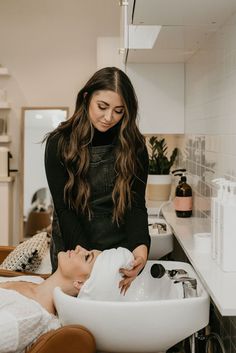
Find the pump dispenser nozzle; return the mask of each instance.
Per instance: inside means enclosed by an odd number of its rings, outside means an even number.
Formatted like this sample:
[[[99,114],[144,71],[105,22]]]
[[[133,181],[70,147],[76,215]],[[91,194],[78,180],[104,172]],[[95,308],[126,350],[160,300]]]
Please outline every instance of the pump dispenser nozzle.
[[[173,170],[172,173],[174,175],[179,175],[181,174],[177,174],[175,173],[181,172],[182,173],[186,173],[186,169],[185,168],[181,168],[179,169]]]

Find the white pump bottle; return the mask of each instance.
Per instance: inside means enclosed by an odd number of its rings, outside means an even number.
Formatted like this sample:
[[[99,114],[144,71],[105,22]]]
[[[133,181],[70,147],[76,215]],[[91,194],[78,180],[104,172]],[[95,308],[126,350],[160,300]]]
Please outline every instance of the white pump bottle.
[[[236,236],[235,232],[236,226],[236,194],[234,193],[236,186],[236,182],[228,182],[228,187],[227,196],[222,202],[222,211],[223,215],[221,228],[220,261],[222,270],[227,272],[236,271],[236,258],[235,254],[236,244]]]
[[[220,233],[220,217],[221,219],[220,211],[220,207],[221,201],[223,197],[223,185],[226,179],[222,178],[218,178],[211,181],[214,183],[218,186],[217,194],[216,196],[211,198],[211,223],[212,243],[212,247],[211,251],[212,255],[212,258],[219,262],[220,257],[219,253]]]

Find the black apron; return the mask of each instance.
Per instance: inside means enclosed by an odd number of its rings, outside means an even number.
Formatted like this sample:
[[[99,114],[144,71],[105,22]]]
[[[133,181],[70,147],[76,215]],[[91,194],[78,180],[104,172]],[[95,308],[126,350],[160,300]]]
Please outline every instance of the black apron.
[[[90,164],[88,174],[88,179],[91,189],[91,198],[90,202],[92,213],[92,219],[90,220],[85,216],[80,216],[82,226],[88,239],[89,248],[88,250],[94,249],[103,250],[112,248],[116,248],[119,246],[128,247],[127,239],[124,228],[124,223],[117,226],[116,222],[112,222],[113,205],[112,196],[112,192],[115,180],[115,173],[114,166],[115,162],[114,145],[107,145],[105,146],[94,146],[89,147],[90,153]],[[63,241],[56,213],[54,212],[52,227],[51,259],[53,270],[54,272],[57,267],[57,255],[59,251],[66,250]],[[73,248],[80,244],[76,243],[73,246]]]

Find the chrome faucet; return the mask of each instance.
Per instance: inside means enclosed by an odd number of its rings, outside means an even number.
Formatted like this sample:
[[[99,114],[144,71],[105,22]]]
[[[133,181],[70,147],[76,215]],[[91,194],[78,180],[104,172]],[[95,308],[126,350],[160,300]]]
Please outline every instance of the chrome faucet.
[[[174,283],[182,283],[183,286],[184,298],[197,297],[197,281],[195,278],[189,277],[180,277],[175,280],[174,279]]]
[[[152,277],[155,278],[161,278],[165,275],[166,275],[175,283],[182,283],[183,289],[184,298],[197,297],[197,281],[194,277],[189,277],[187,272],[186,271],[182,269],[178,269],[166,270],[162,264],[158,263],[151,265],[151,267],[150,272]]]

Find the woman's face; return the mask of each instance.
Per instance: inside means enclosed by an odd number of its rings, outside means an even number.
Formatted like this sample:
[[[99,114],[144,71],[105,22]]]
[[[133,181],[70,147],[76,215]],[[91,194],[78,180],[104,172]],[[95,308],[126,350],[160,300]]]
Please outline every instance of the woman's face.
[[[107,90],[103,90],[99,91],[96,91],[92,96],[89,106],[89,116],[92,123],[95,128],[101,132],[105,132],[111,128],[119,122],[122,118],[124,114],[124,105],[122,100],[119,94],[113,91]]]
[[[94,250],[88,251],[78,245],[74,250],[69,250],[65,252],[61,251],[58,255],[58,266],[63,274],[66,278],[77,279],[84,281],[90,276],[92,269],[97,257],[102,251]]]

